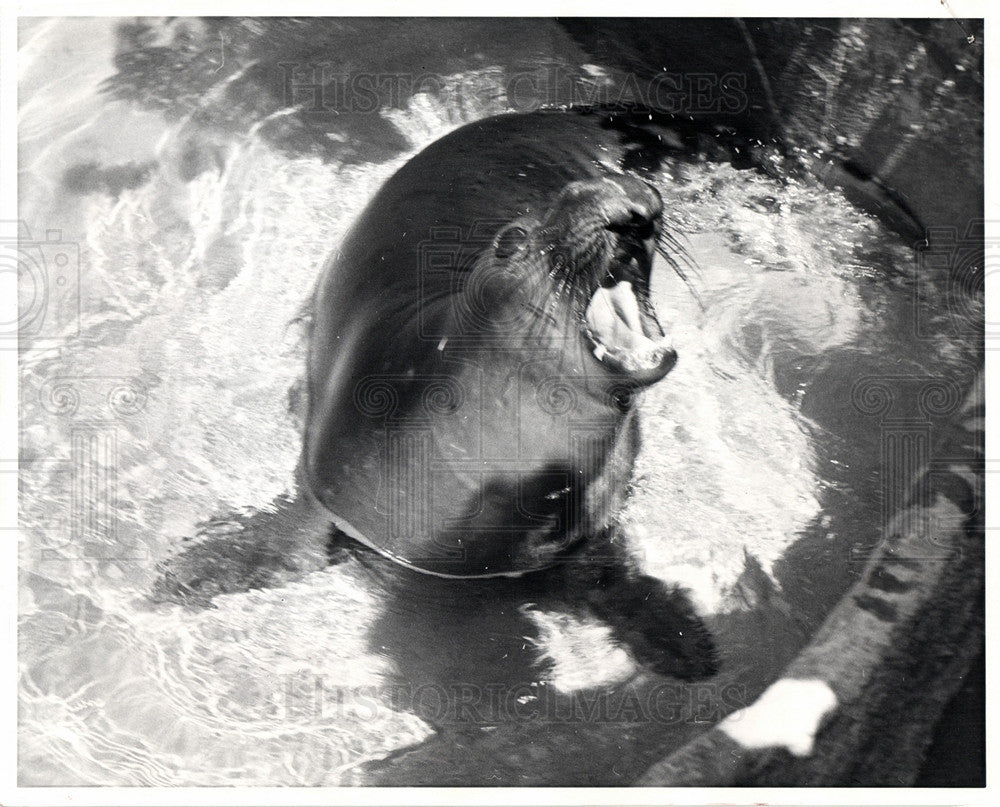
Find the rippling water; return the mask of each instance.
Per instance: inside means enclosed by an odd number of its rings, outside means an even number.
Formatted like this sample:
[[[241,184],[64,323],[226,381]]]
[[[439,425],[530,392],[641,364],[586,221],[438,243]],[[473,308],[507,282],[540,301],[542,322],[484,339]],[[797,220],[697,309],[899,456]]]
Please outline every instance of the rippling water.
[[[414,151],[458,125],[509,108],[501,78],[538,49],[577,70],[586,58],[543,22],[504,56],[505,42],[454,50],[442,90],[415,94],[378,118],[400,144],[377,155],[284,148],[263,122],[242,131],[156,104],[141,106],[100,89],[114,72],[115,24],[102,19],[33,22],[21,31],[20,216],[38,242],[52,229],[81,267],[58,288],[63,312],[41,325],[22,351],[22,470],[20,779],[22,784],[213,785],[412,783],[605,784],[620,781],[613,763],[624,747],[633,765],[699,730],[689,721],[573,725],[550,711],[584,694],[609,700],[651,682],[601,628],[544,602],[522,611],[501,598],[459,615],[433,592],[393,613],[358,563],[347,562],[283,588],[220,597],[214,610],[188,611],[146,600],[155,566],[208,516],[265,504],[290,487],[299,444],[288,392],[303,370],[304,346],[296,319],[323,259],[383,180]],[[849,549],[873,541],[881,520],[878,422],[852,405],[852,389],[866,376],[971,373],[973,356],[937,279],[916,277],[912,249],[835,193],[794,178],[784,183],[725,165],[672,166],[659,179],[668,215],[699,264],[694,284],[704,309],[659,266],[653,284],[662,321],[672,322],[679,366],[640,400],[644,439],[633,494],[620,520],[651,573],[686,586],[719,635],[727,680],[742,686],[730,709],[756,694],[805,640],[850,581]],[[491,710],[482,724],[460,729],[437,698],[467,683],[514,689],[524,724]],[[749,601],[741,582],[759,571],[777,592],[768,607]],[[393,752],[420,745],[433,770],[414,774]],[[477,43],[484,22],[448,27],[455,42]],[[475,95],[446,91],[474,82]],[[357,31],[342,32],[357,50]]]

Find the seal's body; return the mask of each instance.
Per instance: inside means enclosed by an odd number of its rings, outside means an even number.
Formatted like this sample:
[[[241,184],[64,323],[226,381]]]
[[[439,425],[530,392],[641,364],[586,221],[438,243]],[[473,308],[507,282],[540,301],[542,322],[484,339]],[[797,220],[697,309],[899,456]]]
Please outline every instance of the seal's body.
[[[413,157],[377,194],[325,268],[314,298],[308,365],[308,408],[302,467],[307,485],[342,530],[399,561],[423,571],[452,576],[490,576],[538,569],[605,519],[590,487],[601,477],[611,444],[626,426],[629,393],[663,377],[676,360],[648,301],[649,271],[661,224],[662,204],[654,188],[620,168],[620,133],[602,128],[594,117],[542,114],[501,116],[465,126]]]

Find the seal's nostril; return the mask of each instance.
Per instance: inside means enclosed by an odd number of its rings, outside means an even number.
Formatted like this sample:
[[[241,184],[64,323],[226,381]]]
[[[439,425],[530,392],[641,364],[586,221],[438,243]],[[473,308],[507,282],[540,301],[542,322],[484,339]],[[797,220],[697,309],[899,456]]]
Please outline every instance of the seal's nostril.
[[[630,224],[634,226],[639,226],[648,222],[651,218],[647,208],[639,206],[633,209],[631,213],[631,219]]]
[[[655,218],[648,215],[645,210],[632,208],[628,222],[612,223],[607,225],[606,230],[640,241],[644,241],[651,238],[655,235]]]

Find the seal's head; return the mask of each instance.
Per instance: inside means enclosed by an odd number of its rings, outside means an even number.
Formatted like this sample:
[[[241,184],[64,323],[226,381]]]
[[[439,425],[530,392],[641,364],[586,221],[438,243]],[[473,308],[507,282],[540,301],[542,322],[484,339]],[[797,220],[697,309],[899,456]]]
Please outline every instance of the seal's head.
[[[576,340],[588,356],[575,373],[609,381],[619,387],[642,388],[664,378],[678,358],[650,300],[650,276],[654,253],[663,250],[662,200],[655,189],[633,175],[619,174],[571,182],[555,197],[539,219],[523,217],[499,229],[489,249],[484,250],[470,276],[466,295],[471,310],[482,312],[483,331],[493,336],[503,332],[522,342],[539,343]]]
[[[677,357],[650,301],[650,276],[652,261],[662,226],[662,202],[657,190],[637,178],[625,174],[570,183],[546,215],[539,233],[552,244],[549,248],[554,270],[560,282],[568,282],[577,298],[574,307],[593,357],[610,373],[638,386],[645,386],[663,378],[675,364]]]

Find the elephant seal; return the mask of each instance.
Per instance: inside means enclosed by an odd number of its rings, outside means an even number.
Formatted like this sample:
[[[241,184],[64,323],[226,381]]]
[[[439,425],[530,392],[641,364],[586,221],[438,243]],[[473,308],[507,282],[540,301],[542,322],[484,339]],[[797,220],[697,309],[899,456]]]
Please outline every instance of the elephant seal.
[[[266,512],[208,523],[187,549],[166,563],[156,589],[158,597],[203,602],[218,593],[274,584],[285,576],[327,564],[324,537],[330,525],[406,568],[441,577],[503,577],[538,571],[570,555],[587,555],[596,607],[634,647],[640,634],[655,651],[637,653],[659,667],[689,678],[713,670],[711,640],[690,614],[678,631],[667,631],[651,605],[672,600],[662,584],[633,570],[608,524],[627,487],[637,444],[633,396],[666,376],[678,359],[649,299],[652,256],[659,252],[682,278],[683,252],[664,224],[662,199],[648,180],[663,160],[715,156],[745,162],[752,149],[733,146],[730,132],[688,121],[592,111],[544,111],[493,117],[461,127],[418,153],[384,184],[323,268],[308,314],[307,403],[297,491]],[[685,629],[701,660],[691,665],[664,661]]]

